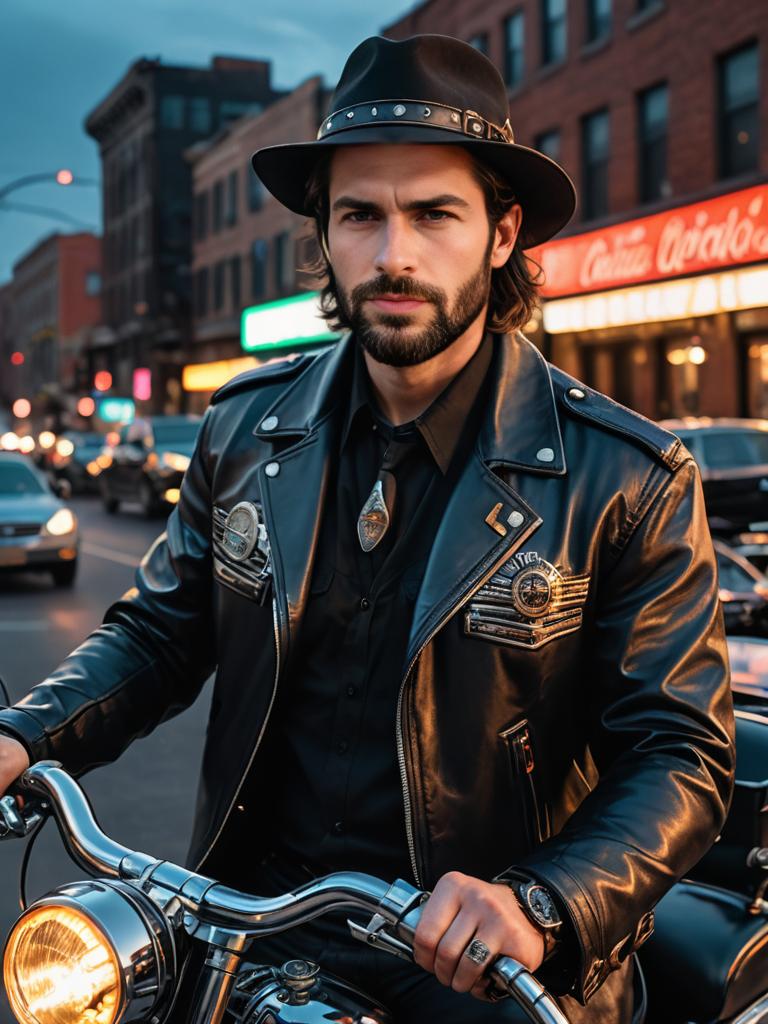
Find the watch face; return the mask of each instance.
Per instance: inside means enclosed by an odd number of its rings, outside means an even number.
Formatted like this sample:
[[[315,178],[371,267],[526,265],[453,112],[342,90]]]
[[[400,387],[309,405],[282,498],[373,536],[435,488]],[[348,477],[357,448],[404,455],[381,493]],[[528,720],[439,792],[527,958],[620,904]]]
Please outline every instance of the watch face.
[[[522,887],[522,894],[533,917],[542,927],[555,927],[561,923],[559,914],[550,895],[543,886],[535,883],[528,883]]]

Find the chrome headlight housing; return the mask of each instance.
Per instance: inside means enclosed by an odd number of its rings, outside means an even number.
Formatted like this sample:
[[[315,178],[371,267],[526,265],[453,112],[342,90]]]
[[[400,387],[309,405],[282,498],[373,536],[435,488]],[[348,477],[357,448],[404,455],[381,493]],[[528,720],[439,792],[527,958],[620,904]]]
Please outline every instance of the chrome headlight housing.
[[[174,930],[159,908],[142,892],[128,883],[98,879],[65,885],[32,904],[16,922],[7,940],[3,957],[3,980],[14,1015],[23,1024],[115,1024],[149,1019],[165,1006],[173,991],[177,957]]]

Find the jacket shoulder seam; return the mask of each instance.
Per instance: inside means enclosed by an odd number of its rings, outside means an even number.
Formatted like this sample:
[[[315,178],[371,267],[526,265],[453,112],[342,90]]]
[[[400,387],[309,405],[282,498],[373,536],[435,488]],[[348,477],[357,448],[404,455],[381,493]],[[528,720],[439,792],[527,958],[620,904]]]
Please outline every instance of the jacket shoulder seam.
[[[294,359],[286,359],[276,363],[254,368],[238,375],[218,388],[211,397],[210,404],[214,405],[236,394],[284,380],[289,380],[303,372],[314,360],[314,355],[305,354]]]

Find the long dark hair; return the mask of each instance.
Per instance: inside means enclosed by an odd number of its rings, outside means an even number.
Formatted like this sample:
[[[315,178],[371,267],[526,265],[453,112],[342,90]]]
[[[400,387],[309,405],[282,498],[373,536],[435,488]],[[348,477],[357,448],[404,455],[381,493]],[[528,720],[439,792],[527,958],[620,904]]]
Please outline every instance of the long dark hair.
[[[539,303],[538,291],[542,278],[542,268],[526,254],[517,240],[508,260],[504,266],[492,270],[486,326],[493,333],[506,333],[522,327],[530,320]],[[350,326],[339,305],[335,277],[327,255],[327,233],[330,214],[328,193],[331,153],[327,153],[319,160],[308,182],[308,204],[314,212],[316,243],[313,254],[300,269],[315,280],[321,282],[320,305],[322,315],[333,330],[348,330]],[[512,185],[496,171],[472,155],[472,169],[476,180],[483,190],[490,231],[494,232],[501,219],[517,200]]]

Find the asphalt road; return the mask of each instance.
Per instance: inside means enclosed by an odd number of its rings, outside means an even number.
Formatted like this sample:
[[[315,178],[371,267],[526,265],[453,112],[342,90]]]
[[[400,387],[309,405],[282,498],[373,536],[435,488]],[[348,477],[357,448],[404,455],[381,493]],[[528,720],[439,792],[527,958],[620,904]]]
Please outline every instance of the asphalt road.
[[[128,507],[115,516],[106,516],[96,498],[80,498],[72,500],[82,528],[80,568],[73,590],[55,589],[47,574],[20,573],[0,576],[0,673],[14,701],[44,677],[100,622],[108,605],[132,585],[134,567],[164,525],[162,520],[147,520]],[[191,829],[192,815],[210,693],[209,685],[190,710],[159,727],[152,735],[134,743],[117,762],[89,773],[82,781],[100,826],[122,844],[172,861],[183,862]],[[57,885],[83,878],[85,873],[67,858],[54,823],[48,822],[34,845],[27,880],[27,899],[36,898]],[[0,933],[3,943],[18,914],[18,878],[24,843],[14,840],[0,842]],[[13,1019],[0,985],[0,1024],[11,1024]]]

